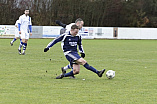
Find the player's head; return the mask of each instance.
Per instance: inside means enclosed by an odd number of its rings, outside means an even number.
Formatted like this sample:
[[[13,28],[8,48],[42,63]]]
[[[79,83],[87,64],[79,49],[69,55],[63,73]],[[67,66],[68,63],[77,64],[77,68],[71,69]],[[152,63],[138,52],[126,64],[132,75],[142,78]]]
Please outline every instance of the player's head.
[[[25,9],[24,11],[25,15],[29,15],[29,9]]]
[[[78,27],[80,29],[83,27],[84,23],[84,22],[81,18],[77,18],[79,19],[76,19],[75,23]]]
[[[76,36],[78,33],[79,29],[77,25],[72,25],[71,28],[71,32],[70,30],[71,35]]]

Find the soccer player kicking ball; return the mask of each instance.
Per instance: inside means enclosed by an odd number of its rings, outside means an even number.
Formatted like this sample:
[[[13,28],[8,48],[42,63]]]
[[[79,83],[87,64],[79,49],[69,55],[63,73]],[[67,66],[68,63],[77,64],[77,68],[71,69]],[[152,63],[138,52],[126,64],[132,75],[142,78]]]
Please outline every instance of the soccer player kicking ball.
[[[81,18],[77,18],[79,19],[76,19],[75,23],[71,23],[68,25],[62,23],[61,21],[57,20],[56,19],[56,24],[57,24],[63,27],[64,28],[62,28],[60,33],[62,34],[66,32],[69,32],[71,30],[71,26],[75,24],[76,25],[78,26],[79,30],[78,34],[81,34],[79,33],[82,28],[84,24],[84,22]],[[72,68],[70,64],[66,65],[65,67],[61,67],[62,73],[66,73],[66,69],[67,70]],[[80,53],[82,58],[86,57],[85,56],[85,55],[84,51],[79,50]],[[75,76],[70,76],[70,78],[75,78]],[[83,49],[83,48],[82,47],[82,49]]]
[[[102,76],[105,71],[105,69],[104,69],[100,71],[99,71],[93,67],[88,64],[87,61],[82,58],[78,55],[77,49],[77,45],[80,47],[78,48],[82,48],[81,37],[78,33],[79,29],[77,25],[72,25],[70,30],[69,33],[65,33],[56,38],[51,42],[48,45],[44,50],[44,52],[47,52],[50,48],[51,47],[57,43],[61,41],[62,42],[61,44],[64,54],[66,58],[70,63],[73,69],[73,70],[68,73],[63,73],[56,77],[56,79],[62,79],[64,77],[72,76],[76,74],[79,74],[80,69],[80,65],[82,65],[87,69],[95,73],[100,77],[102,77]]]
[[[19,20],[17,20],[15,24],[15,37],[10,43],[11,46],[13,46],[13,44],[19,37],[20,39],[20,35],[18,30],[18,26]],[[20,40],[21,42],[21,39]]]
[[[25,9],[24,13],[26,14],[21,15],[19,18],[18,28],[19,30],[19,34],[21,34],[21,37],[22,41],[20,43],[18,50],[18,51],[21,56],[21,49],[23,45],[23,50],[22,55],[25,55],[25,51],[27,46],[27,42],[29,38],[29,34],[32,35],[32,26],[31,17],[27,16],[29,15],[29,9]]]

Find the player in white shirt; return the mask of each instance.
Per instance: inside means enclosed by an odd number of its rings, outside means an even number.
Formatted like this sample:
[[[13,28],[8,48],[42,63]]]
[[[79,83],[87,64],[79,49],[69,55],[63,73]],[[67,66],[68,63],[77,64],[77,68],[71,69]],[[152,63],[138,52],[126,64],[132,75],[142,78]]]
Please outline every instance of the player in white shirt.
[[[72,25],[76,24],[79,28],[80,31],[84,24],[84,22],[81,18],[77,18],[79,19],[76,19],[75,23],[71,23],[68,25],[62,23],[61,21],[57,20],[56,19],[56,24],[58,24],[58,25],[63,27],[60,32],[60,34],[62,34],[66,32],[69,32],[71,28]]]
[[[18,26],[19,20],[16,20],[15,27],[15,37],[10,43],[12,47],[13,45],[13,44],[19,37],[20,39],[20,33],[19,35]],[[21,39],[20,40],[21,42]]]
[[[69,32],[71,30],[71,26],[76,24],[78,26],[79,30],[80,31],[84,24],[84,22],[81,18],[77,18],[79,19],[76,19],[75,23],[72,23],[68,25],[62,23],[61,21],[57,20],[56,19],[56,24],[57,24],[63,27],[60,32],[60,34],[64,34],[62,33],[67,32],[65,33]],[[72,68],[70,64],[69,64],[66,66],[61,68],[63,74],[65,74],[67,69],[71,69]],[[86,57],[85,56],[85,53],[80,53],[82,58]],[[76,78],[73,76],[69,77],[72,78]],[[78,34],[79,34],[79,33],[78,32]]]
[[[18,30],[19,28],[19,34],[21,34],[21,38],[22,40],[19,46],[18,51],[21,56],[21,49],[23,45],[23,50],[22,55],[25,55],[25,51],[27,46],[27,42],[29,38],[29,35],[32,35],[32,26],[31,17],[29,15],[29,9],[25,9],[24,14],[19,17]]]

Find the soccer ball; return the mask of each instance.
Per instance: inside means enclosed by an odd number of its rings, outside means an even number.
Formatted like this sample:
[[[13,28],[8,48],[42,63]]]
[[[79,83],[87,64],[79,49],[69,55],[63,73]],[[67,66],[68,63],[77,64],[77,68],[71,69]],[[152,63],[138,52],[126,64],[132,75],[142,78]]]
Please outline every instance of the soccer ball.
[[[111,79],[115,77],[115,71],[111,70],[108,70],[106,73],[106,77],[109,79]]]

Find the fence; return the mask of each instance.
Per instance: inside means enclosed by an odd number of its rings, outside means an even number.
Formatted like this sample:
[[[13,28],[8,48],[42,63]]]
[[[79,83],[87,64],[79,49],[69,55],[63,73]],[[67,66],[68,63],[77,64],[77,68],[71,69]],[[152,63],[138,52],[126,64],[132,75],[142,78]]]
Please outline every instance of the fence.
[[[128,28],[122,27],[124,28],[119,27],[115,28],[116,27],[83,27],[80,31],[82,38],[87,39],[157,39],[157,29],[155,28]],[[60,29],[63,27],[57,26],[32,26],[32,33],[33,35],[29,37],[32,38],[54,38],[60,35]],[[15,33],[15,26],[13,25],[0,25],[0,38],[13,38]]]

